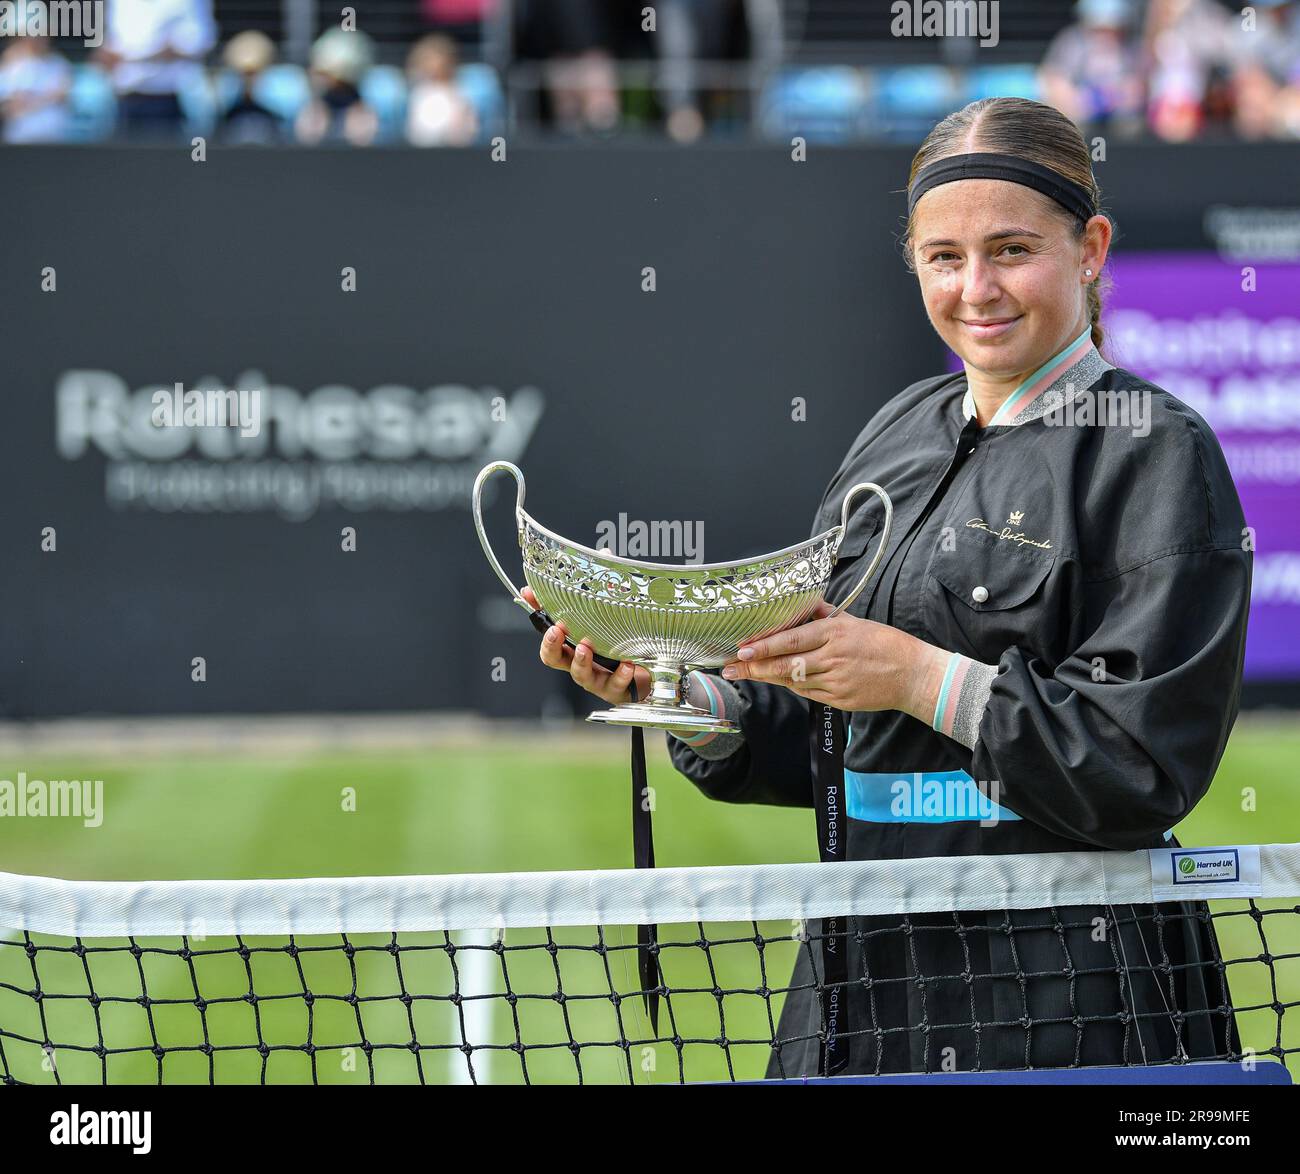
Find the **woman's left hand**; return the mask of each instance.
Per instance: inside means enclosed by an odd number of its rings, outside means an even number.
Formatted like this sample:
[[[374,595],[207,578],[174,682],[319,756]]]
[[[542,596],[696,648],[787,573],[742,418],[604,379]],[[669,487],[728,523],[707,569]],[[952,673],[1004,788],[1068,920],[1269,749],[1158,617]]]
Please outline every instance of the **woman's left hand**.
[[[930,692],[930,714],[933,710],[935,690],[928,688],[937,670],[940,680],[947,657],[941,650],[895,628],[842,613],[828,619],[834,607],[823,601],[809,622],[741,646],[738,659],[725,666],[721,674],[728,680],[752,680],[781,685],[804,697],[832,705],[848,713],[894,709],[916,715],[926,707],[925,693]]]

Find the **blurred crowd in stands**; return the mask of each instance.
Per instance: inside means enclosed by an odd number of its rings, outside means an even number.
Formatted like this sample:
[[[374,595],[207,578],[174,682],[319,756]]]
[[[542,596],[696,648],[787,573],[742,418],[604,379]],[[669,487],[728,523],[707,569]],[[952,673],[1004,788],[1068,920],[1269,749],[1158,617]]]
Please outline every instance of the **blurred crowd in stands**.
[[[298,62],[262,30],[229,28],[223,44],[212,0],[107,0],[104,42],[77,55],[24,20],[25,0],[17,0],[18,35],[0,37],[0,118],[4,142],[181,141],[200,134],[231,144],[406,143],[422,147],[480,144],[501,133],[539,129],[569,137],[662,132],[680,143],[711,136],[802,135],[822,141],[917,140],[942,116],[965,101],[997,93],[1033,97],[1054,104],[1086,129],[1183,141],[1218,133],[1252,138],[1300,138],[1300,0],[1254,0],[1244,12],[1218,0],[1082,0],[1062,4],[1059,26],[1031,60],[990,59],[979,49],[955,55],[936,43],[929,61],[837,60],[825,48],[810,61],[790,33],[789,6],[813,0],[663,0],[649,6],[627,0],[407,0],[424,33],[395,49],[366,33],[366,6],[356,4],[358,27],[324,27]],[[1016,0],[1001,4],[1003,25],[1014,17]]]
[[[1141,8],[1131,0],[1079,0],[1077,22],[1056,36],[1039,67],[1042,98],[1084,126],[1106,126],[1139,134],[1144,129],[1167,141],[1189,141],[1214,125],[1228,126],[1243,138],[1300,138],[1300,4],[1286,0],[1253,0],[1249,25],[1240,10],[1232,12],[1209,0],[1150,0]]]

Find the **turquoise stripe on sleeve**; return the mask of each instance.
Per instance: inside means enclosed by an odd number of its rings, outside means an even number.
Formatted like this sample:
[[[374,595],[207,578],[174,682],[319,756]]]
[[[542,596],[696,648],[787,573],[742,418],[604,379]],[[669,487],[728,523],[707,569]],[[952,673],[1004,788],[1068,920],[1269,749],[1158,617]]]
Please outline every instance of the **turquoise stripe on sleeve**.
[[[945,713],[952,681],[959,662],[959,654],[951,652],[949,658],[939,692],[932,720],[932,728],[937,731],[941,730],[943,714]]]
[[[699,681],[707,696],[709,708],[711,715],[716,717],[718,714],[718,694],[714,685],[708,678],[707,674],[699,673]]]
[[[708,707],[712,716],[717,716],[717,699],[715,690],[711,688],[706,676],[702,672],[699,676],[699,683],[708,700]],[[704,744],[716,737],[716,731],[700,731],[689,735],[675,735],[682,741],[688,745]],[[698,670],[692,670],[691,677],[697,674]]]
[[[1019,821],[1021,817],[996,803],[980,791],[972,777],[963,770],[914,772],[909,774],[856,772],[845,769],[845,810],[850,819],[879,823],[933,823]]]

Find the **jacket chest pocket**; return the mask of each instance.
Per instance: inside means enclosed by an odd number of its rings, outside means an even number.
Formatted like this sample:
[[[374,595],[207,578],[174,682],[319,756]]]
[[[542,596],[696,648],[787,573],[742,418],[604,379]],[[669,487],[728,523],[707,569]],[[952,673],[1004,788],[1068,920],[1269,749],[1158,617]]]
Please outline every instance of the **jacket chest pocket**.
[[[944,647],[995,664],[1007,647],[1015,645],[1055,661],[1056,635],[1063,625],[1060,609],[1053,600],[1055,553],[1023,547],[974,530],[959,533],[954,550],[935,549],[925,582],[926,624]]]

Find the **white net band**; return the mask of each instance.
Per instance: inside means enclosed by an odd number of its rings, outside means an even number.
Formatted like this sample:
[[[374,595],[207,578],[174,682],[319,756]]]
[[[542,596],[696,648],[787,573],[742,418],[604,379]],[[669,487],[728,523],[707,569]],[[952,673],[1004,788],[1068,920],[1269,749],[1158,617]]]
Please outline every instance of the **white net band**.
[[[254,880],[146,881],[78,881],[0,873],[0,928],[71,937],[169,936],[200,932],[209,935],[299,935],[442,931],[520,927],[751,921],[987,909],[1032,909],[1050,906],[1146,904],[1156,900],[1300,896],[1300,845],[1255,845],[1226,848],[932,858],[892,861],[523,873]],[[1189,854],[1206,864],[1234,860],[1236,873],[1210,870],[1213,880],[1179,876],[1178,863]]]

